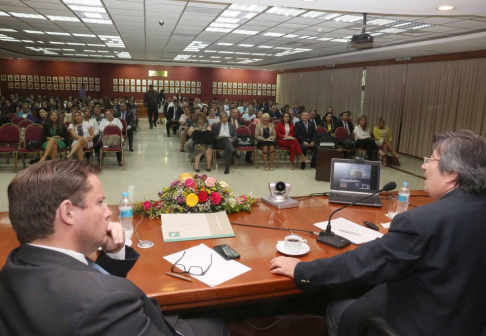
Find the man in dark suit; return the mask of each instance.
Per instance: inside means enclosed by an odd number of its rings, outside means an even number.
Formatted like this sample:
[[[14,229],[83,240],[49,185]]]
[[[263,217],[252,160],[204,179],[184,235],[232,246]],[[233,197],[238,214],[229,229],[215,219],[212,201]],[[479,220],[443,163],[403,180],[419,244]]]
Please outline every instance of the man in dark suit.
[[[186,335],[229,335],[225,327],[219,320],[209,319],[183,320],[177,316],[164,318],[156,301],[152,301],[135,285],[124,278],[139,258],[139,254],[133,249],[125,245],[124,231],[120,224],[108,221],[112,213],[104,202],[104,196],[100,181],[96,175],[99,168],[83,161],[48,161],[31,166],[17,175],[8,186],[9,216],[21,246],[11,252],[0,274],[0,323],[11,335],[148,335]],[[86,257],[97,251],[98,247],[103,248],[95,263]],[[20,199],[30,203],[29,207],[18,207]]]
[[[320,115],[318,113],[317,115],[317,110],[316,108],[312,108],[310,112],[310,115],[309,122],[313,124],[315,128],[319,127],[321,125],[322,119]]]
[[[214,124],[212,128],[215,135],[216,139],[214,144],[215,148],[224,150],[225,167],[224,174],[229,174],[229,170],[233,156],[240,160],[240,155],[235,151],[235,147],[237,144],[237,137],[234,125],[228,122],[228,116],[226,112],[221,112],[219,117],[222,122]]]
[[[159,98],[157,91],[154,90],[153,84],[149,85],[149,90],[144,94],[144,98],[143,102],[147,109],[150,128],[157,127],[158,112],[158,108],[160,103]]]
[[[237,108],[235,108],[231,110],[231,118],[229,122],[235,127],[235,129],[240,126],[241,126],[245,125],[245,121],[240,117],[240,113]]]
[[[129,151],[133,153],[133,133],[134,119],[133,112],[128,110],[127,111],[127,106],[125,102],[121,102],[119,106],[120,106],[119,118],[125,120],[125,121],[127,125],[127,135],[129,142]]]
[[[295,123],[295,136],[297,140],[298,140],[304,156],[307,154],[307,150],[313,150],[316,140],[317,135],[315,125],[309,121],[309,114],[306,110],[301,113],[301,120]],[[301,162],[301,169],[305,169],[305,162]]]
[[[174,100],[173,106],[169,107],[165,116],[166,118],[166,125],[167,137],[170,137],[170,131],[172,127],[173,136],[174,135],[175,135],[178,127],[179,125],[179,119],[183,112],[182,108],[180,107],[180,103],[178,100]]]
[[[432,157],[424,159],[422,168],[425,172],[425,190],[435,202],[411,209],[394,217],[389,230],[382,238],[371,241],[355,249],[331,258],[305,262],[292,258],[279,257],[271,261],[270,268],[273,273],[291,276],[298,286],[307,290],[350,290],[365,286],[372,289],[360,298],[338,301],[330,304],[327,309],[328,335],[357,335],[359,326],[370,317],[380,317],[403,335],[479,335],[485,330],[484,307],[486,300],[486,229],[484,217],[486,206],[486,140],[470,131],[441,133],[435,136]],[[474,155],[470,154],[473,147]]]
[[[347,112],[343,112],[339,115],[341,119],[335,122],[335,128],[342,127],[346,129],[351,136],[353,133],[354,128],[352,122],[351,123],[348,119],[349,117],[349,113]]]

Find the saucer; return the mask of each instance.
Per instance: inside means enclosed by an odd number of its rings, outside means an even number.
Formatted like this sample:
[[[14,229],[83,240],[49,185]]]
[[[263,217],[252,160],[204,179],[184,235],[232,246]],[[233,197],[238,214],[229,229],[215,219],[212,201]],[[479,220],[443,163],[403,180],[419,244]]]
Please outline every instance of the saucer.
[[[304,242],[303,247],[299,252],[289,252],[285,250],[285,242],[283,241],[278,241],[276,247],[278,251],[284,254],[294,256],[298,256],[303,255],[309,252],[310,251],[310,247],[306,244]]]

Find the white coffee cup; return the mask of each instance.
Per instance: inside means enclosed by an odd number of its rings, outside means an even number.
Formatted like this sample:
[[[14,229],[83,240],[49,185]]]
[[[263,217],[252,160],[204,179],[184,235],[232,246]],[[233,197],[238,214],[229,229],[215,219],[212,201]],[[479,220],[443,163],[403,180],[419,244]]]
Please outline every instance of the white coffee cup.
[[[295,253],[299,252],[303,249],[303,245],[307,243],[307,240],[303,239],[299,236],[293,234],[286,237],[285,238],[285,245],[284,247],[287,252]]]

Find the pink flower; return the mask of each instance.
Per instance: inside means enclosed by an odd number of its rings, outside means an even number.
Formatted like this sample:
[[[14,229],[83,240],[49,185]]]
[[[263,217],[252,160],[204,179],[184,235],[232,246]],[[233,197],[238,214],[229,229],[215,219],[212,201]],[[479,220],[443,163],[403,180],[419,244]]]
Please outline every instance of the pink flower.
[[[205,181],[206,186],[210,188],[213,187],[214,187],[215,183],[216,183],[216,179],[213,177],[209,176]]]
[[[237,199],[237,203],[240,204],[244,204],[247,200],[246,196],[243,195],[243,196],[238,197]]]
[[[151,207],[152,205],[150,201],[146,201],[143,203],[145,211],[148,211]]]
[[[194,188],[196,185],[195,180],[191,178],[187,178],[184,183],[185,186],[190,188]]]
[[[221,201],[221,197],[219,193],[217,192],[213,192],[211,195],[211,200],[213,204],[218,205]]]

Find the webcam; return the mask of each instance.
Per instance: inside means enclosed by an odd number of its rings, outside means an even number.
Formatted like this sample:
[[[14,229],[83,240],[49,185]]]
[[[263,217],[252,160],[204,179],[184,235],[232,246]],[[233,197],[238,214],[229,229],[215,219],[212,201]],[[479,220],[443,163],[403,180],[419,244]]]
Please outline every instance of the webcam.
[[[269,182],[270,196],[265,196],[261,198],[263,202],[268,204],[278,209],[283,209],[295,207],[298,207],[298,202],[288,196],[291,188],[291,184],[287,182],[279,181],[275,182]]]

